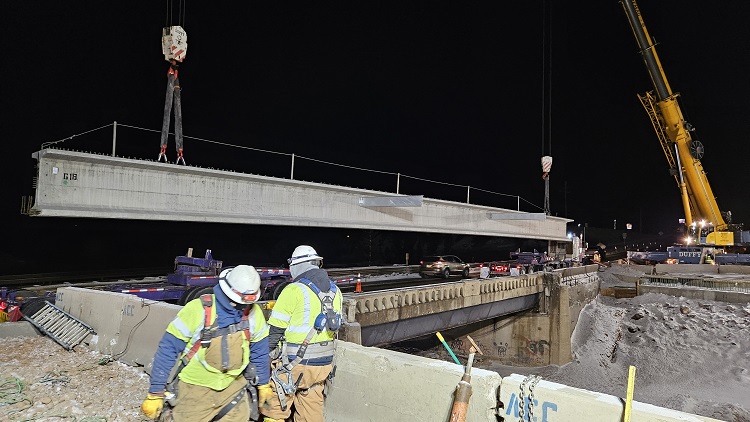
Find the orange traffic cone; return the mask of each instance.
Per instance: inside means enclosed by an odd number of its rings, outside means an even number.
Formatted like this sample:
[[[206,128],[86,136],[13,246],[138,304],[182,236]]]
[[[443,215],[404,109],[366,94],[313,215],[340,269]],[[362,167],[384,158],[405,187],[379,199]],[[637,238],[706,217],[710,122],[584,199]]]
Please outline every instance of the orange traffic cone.
[[[360,273],[358,273],[357,280],[355,288],[355,293],[362,293],[362,290]]]

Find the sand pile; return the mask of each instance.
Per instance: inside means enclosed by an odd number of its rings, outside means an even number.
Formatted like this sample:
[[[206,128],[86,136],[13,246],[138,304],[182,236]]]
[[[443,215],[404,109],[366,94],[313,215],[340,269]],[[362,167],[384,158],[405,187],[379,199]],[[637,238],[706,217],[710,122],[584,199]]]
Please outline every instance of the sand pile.
[[[545,379],[577,387],[623,397],[626,390],[628,366],[633,365],[637,367],[635,399],[642,402],[729,421],[750,421],[750,304],[731,304],[720,302],[691,300],[658,294],[647,294],[631,299],[613,299],[601,296],[583,309],[572,339],[574,361],[561,367],[544,368],[543,372]]]

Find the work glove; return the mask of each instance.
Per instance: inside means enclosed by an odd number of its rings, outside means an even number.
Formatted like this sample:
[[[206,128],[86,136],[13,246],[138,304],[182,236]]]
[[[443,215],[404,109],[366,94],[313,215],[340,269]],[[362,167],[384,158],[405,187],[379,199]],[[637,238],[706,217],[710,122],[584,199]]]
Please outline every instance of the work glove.
[[[154,420],[161,414],[162,409],[165,398],[164,393],[148,393],[146,398],[143,402],[141,406],[141,412],[147,417]]]
[[[272,400],[275,394],[271,387],[269,382],[269,384],[260,385],[257,387],[259,399],[259,406],[263,408],[270,408],[272,404]]]

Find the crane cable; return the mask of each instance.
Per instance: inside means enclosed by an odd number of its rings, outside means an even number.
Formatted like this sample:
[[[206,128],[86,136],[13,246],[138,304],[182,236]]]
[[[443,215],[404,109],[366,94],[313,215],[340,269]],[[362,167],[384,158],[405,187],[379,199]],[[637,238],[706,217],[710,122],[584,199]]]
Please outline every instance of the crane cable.
[[[165,27],[175,26],[175,18],[173,9],[174,7],[174,0],[166,0],[166,10]],[[178,6],[177,19],[176,24],[180,26],[185,27],[186,12],[186,0],[178,0]]]
[[[542,110],[541,115],[542,125],[542,155],[552,155],[552,132],[551,128],[552,120],[552,91],[551,87],[552,71],[552,65],[551,10],[551,5],[548,5],[548,0],[542,0],[543,17],[542,22]]]

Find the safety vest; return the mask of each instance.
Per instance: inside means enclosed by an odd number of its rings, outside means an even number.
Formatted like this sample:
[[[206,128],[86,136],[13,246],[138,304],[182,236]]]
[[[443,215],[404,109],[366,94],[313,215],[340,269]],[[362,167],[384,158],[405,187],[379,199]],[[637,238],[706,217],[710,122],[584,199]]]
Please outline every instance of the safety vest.
[[[282,292],[274,306],[268,321],[272,325],[285,329],[285,337],[287,342],[293,344],[302,344],[314,326],[315,320],[321,313],[322,304],[316,293],[301,282],[296,282],[287,286]],[[316,332],[310,340],[309,344],[328,342],[334,340],[336,333],[327,329]],[[336,313],[341,314],[342,310],[343,297],[340,290],[337,288],[333,302],[333,308]]]
[[[191,356],[179,375],[179,379],[189,384],[204,386],[216,390],[222,390],[226,388],[242,374],[250,359],[250,342],[257,342],[268,336],[269,331],[262,311],[258,304],[253,304],[247,315],[247,323],[242,325],[242,331],[246,331],[245,338],[242,343],[242,367],[224,372],[221,368],[216,368],[208,364],[205,358],[207,347],[199,347],[207,318],[212,325],[217,317],[216,306],[204,307],[201,300],[194,300],[187,303],[165,330],[187,344],[180,358]],[[215,295],[211,295],[211,302],[216,303]],[[212,339],[204,339],[204,344]]]

